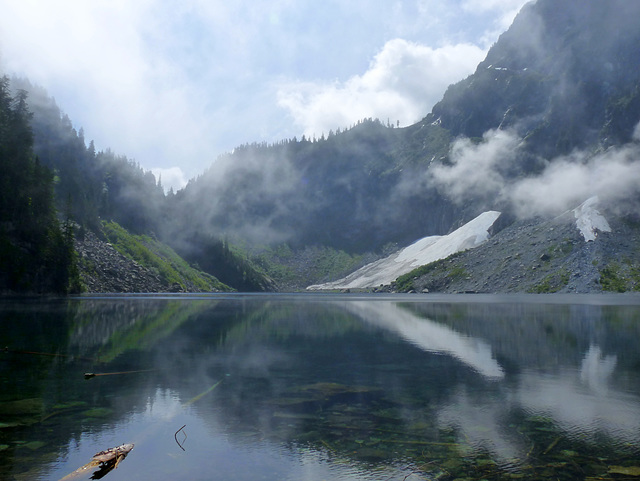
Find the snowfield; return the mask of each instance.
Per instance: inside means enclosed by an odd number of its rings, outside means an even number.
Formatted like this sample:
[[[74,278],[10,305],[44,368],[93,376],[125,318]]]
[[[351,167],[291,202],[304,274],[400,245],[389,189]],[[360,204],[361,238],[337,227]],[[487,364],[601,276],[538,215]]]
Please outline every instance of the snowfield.
[[[576,225],[582,234],[586,242],[593,241],[596,239],[597,231],[604,232],[611,232],[611,229],[607,221],[596,208],[595,208],[599,201],[599,197],[595,196],[590,198],[578,207],[572,211],[576,219]]]
[[[307,287],[308,290],[363,289],[372,288],[390,284],[400,276],[409,272],[416,268],[445,258],[455,253],[477,247],[485,242],[489,236],[489,230],[502,213],[488,210],[471,221],[448,235],[440,236],[431,236],[420,239],[411,245],[387,257],[367,265],[339,280]],[[600,199],[595,196],[589,199],[572,211],[577,229],[580,231],[586,242],[594,241],[599,232],[612,232],[609,223],[605,218],[596,208]]]
[[[482,214],[450,234],[442,236],[431,236],[423,238],[411,245],[390,256],[367,265],[354,272],[343,279],[323,284],[308,286],[307,290],[320,290],[370,288],[389,284],[394,281],[400,276],[407,273],[416,268],[447,257],[463,250],[475,248],[485,242],[489,237],[488,231],[502,213],[495,211],[489,211]]]

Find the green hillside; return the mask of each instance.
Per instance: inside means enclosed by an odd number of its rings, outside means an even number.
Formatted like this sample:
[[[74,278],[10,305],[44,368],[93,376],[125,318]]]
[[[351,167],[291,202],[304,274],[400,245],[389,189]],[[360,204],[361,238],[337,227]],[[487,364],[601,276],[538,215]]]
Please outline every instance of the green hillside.
[[[178,286],[184,291],[198,290],[203,291],[228,291],[232,289],[212,276],[206,273],[193,268],[170,247],[163,243],[147,235],[135,235],[130,233],[115,222],[104,222],[102,230],[106,238],[120,253],[157,273],[162,280],[169,284]]]

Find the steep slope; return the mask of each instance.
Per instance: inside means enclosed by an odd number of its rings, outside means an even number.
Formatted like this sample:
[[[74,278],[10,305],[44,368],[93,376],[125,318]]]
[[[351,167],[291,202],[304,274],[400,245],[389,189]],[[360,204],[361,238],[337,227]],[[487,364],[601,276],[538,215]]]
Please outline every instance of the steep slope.
[[[194,224],[200,230],[220,229],[232,239],[240,239],[254,246],[287,243],[295,250],[311,245],[325,245],[354,254],[380,250],[391,242],[406,245],[424,236],[446,234],[486,210],[512,211],[511,200],[492,192],[480,200],[456,197],[449,186],[434,180],[435,169],[455,164],[461,138],[469,138],[468,149],[474,156],[457,189],[479,175],[483,157],[491,148],[491,132],[500,131],[514,139],[505,148],[511,156],[500,163],[499,180],[505,182],[540,174],[560,156],[579,150],[586,156],[631,141],[640,117],[640,36],[635,19],[640,17],[640,3],[623,0],[589,0],[579,3],[569,0],[539,0],[526,5],[510,27],[493,46],[474,74],[450,88],[426,119],[405,129],[394,129],[374,120],[367,120],[350,129],[314,141],[294,139],[270,146],[264,145],[245,146],[216,161],[209,171],[194,181],[171,202],[177,224],[169,227],[169,237],[179,239],[185,252],[192,246]],[[454,177],[447,184],[459,183]]]
[[[412,184],[413,172],[423,170],[427,159],[446,155],[450,139],[446,131],[436,126],[428,126],[418,139],[411,138],[412,130],[390,128],[374,120],[366,120],[348,130],[314,141],[293,139],[274,145],[256,145],[244,146],[218,159],[210,169],[170,200],[174,224],[167,224],[170,233],[166,236],[184,241],[183,252],[193,248],[194,231],[221,230],[233,240],[240,239],[252,245],[275,245],[286,242],[296,249],[311,245],[324,245],[354,253],[376,250],[390,242],[408,243],[426,234],[436,234],[447,230],[457,217],[457,209],[447,199],[437,196],[432,189],[424,189]],[[429,143],[423,146],[424,135],[428,135]],[[420,142],[420,150],[416,150],[413,142]],[[413,212],[411,216],[402,215],[409,211]]]
[[[56,215],[53,192],[54,182],[53,172],[41,164],[33,150],[33,138],[29,123],[31,117],[24,92],[18,92],[15,96],[11,95],[8,78],[0,76],[0,293],[51,293],[62,294],[77,290],[79,281],[75,267],[73,252],[73,236],[70,222],[60,223]]]
[[[584,293],[640,291],[640,223],[637,215],[620,216],[615,212],[594,204],[592,200],[588,203],[552,219],[530,219],[513,223],[477,248],[425,266],[403,276],[386,289],[401,292],[429,292],[458,293],[462,292],[495,293],[525,292],[532,293]]]
[[[123,155],[117,155],[110,150],[97,152],[92,140],[87,147],[82,128],[76,130],[69,118],[43,88],[32,84],[27,79],[13,78],[11,82],[12,89],[26,92],[28,107],[32,114],[30,124],[34,140],[33,150],[42,164],[54,171],[56,176],[55,189],[57,209],[67,215],[83,228],[100,230],[100,219],[114,220],[134,233],[146,233],[157,230],[158,224],[162,222],[163,203],[165,198],[163,189],[151,171],[146,171],[136,162]]]
[[[390,283],[400,276],[412,271],[415,267],[431,263],[461,251],[475,248],[485,242],[489,236],[489,231],[501,213],[493,211],[484,213],[448,235],[426,237],[403,249],[387,257],[366,265],[344,278],[336,281],[318,285],[309,286],[307,290],[352,289],[372,288]]]
[[[539,0],[525,5],[510,28],[502,35],[473,75],[449,88],[444,97],[433,109],[425,122],[437,122],[456,136],[480,137],[490,129],[514,129],[526,141],[530,152],[550,158],[578,149],[586,149],[601,143],[605,146],[630,142],[635,125],[640,121],[640,32],[636,19],[640,17],[640,3],[623,0],[589,0],[578,2],[570,0]]]
[[[91,291],[125,292],[162,290],[195,291],[228,290],[230,285],[239,290],[273,290],[273,282],[242,256],[233,252],[221,240],[222,235],[215,229],[210,230],[202,247],[207,262],[201,262],[207,273],[197,271],[159,242],[155,245],[161,248],[160,259],[154,265],[146,266],[150,254],[143,249],[129,252],[126,262],[111,256],[111,247],[98,239],[103,239],[103,221],[113,221],[124,228],[128,237],[143,236],[152,237],[154,243],[166,224],[171,221],[169,206],[162,186],[151,171],[146,171],[137,163],[122,155],[116,155],[110,150],[96,152],[92,140],[87,147],[82,128],[76,130],[69,119],[43,88],[33,85],[26,79],[14,78],[5,82],[23,96],[25,116],[28,110],[30,132],[33,136],[33,152],[38,160],[37,166],[45,166],[42,172],[51,177],[51,192],[46,193],[52,197],[51,215],[66,218],[68,227],[75,223],[76,229],[68,229],[69,236],[76,234],[76,247],[85,263],[79,266],[87,289]],[[50,248],[48,264],[63,260],[63,255]],[[7,175],[6,180],[17,187],[21,184]],[[19,168],[23,175],[28,174],[25,162]],[[0,268],[0,288],[6,273]],[[171,237],[158,240],[170,245]],[[24,272],[26,263],[16,267]],[[7,257],[20,260],[15,253]],[[36,239],[31,232],[30,244]],[[42,279],[47,277],[35,272]]]
[[[503,34],[473,75],[450,88],[422,124],[435,123],[450,131],[452,136],[478,138],[477,142],[454,142],[448,161],[450,168],[440,191],[457,197],[459,202],[471,202],[474,193],[481,193],[485,207],[500,208],[516,218],[514,223],[477,250],[426,266],[399,279],[394,289],[405,291],[482,292],[592,292],[637,290],[639,285],[640,251],[637,227],[637,212],[640,196],[640,31],[635,20],[640,15],[640,3],[614,0],[575,2],[564,0],[539,0],[525,6],[508,31]],[[601,217],[589,202],[563,215],[557,214],[597,194],[602,197],[598,208],[608,215]],[[476,183],[452,173],[476,174]],[[598,227],[597,237],[589,226]],[[481,182],[490,186],[483,190]]]

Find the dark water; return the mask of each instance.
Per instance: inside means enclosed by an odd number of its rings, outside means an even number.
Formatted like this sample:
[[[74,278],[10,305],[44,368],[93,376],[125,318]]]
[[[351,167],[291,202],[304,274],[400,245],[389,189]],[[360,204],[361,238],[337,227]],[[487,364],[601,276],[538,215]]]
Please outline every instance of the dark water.
[[[640,297],[473,297],[314,295],[223,295],[167,297],[99,297],[72,299],[0,301],[0,374],[0,480],[59,480],[91,460],[96,452],[128,442],[136,446],[115,470],[97,472],[111,480],[325,480],[640,479]],[[90,479],[97,466],[71,479]]]

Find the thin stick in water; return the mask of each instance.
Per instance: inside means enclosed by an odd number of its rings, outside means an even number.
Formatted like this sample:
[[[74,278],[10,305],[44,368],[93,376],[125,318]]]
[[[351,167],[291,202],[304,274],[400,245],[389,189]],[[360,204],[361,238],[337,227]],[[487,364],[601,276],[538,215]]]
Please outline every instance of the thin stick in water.
[[[141,370],[123,371],[119,372],[101,373],[94,373],[88,372],[84,373],[84,377],[86,380],[91,379],[98,376],[119,375],[126,374],[139,373],[156,371],[156,369],[150,369],[148,370]]]
[[[184,406],[187,406],[196,402],[206,395],[207,394],[214,390],[222,381],[223,380],[220,380],[212,386],[203,392],[185,403]]]
[[[174,434],[174,438],[179,447],[184,451],[186,451],[183,446],[178,440],[176,435],[186,427],[186,424],[185,424]],[[184,436],[183,444],[185,440],[186,442],[187,437],[186,432],[183,432]]]

